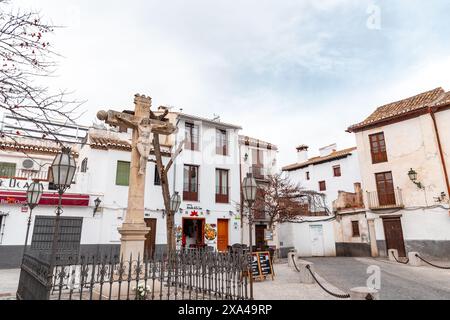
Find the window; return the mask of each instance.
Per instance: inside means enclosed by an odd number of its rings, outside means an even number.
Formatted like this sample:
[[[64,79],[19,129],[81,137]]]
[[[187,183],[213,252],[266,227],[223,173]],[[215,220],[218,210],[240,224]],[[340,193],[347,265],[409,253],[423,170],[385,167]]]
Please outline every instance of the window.
[[[130,166],[130,162],[120,161],[117,162],[116,181],[116,185],[123,186],[129,186]]]
[[[0,177],[4,177],[9,178],[14,177],[16,174],[16,165],[15,163],[1,162],[0,163]]]
[[[381,206],[391,205],[395,205],[396,203],[393,181],[392,172],[384,172],[382,173],[377,173],[375,174],[377,189],[379,204]]]
[[[88,158],[84,158],[81,165],[81,171],[82,173],[86,173],[87,172]]]
[[[186,149],[191,150],[198,151],[199,149],[199,128],[198,126],[191,123],[186,122],[185,125],[185,134],[186,138],[185,147]]]
[[[199,167],[197,166],[189,165],[185,165],[184,168],[184,179],[183,196],[183,200],[192,201],[198,201],[198,171]]]
[[[326,182],[324,181],[320,181],[319,184],[319,190],[322,191],[326,191]]]
[[[385,140],[383,131],[382,133],[378,133],[370,135],[369,137],[371,149],[372,162],[373,164],[377,163],[386,162],[388,161],[387,157]]]
[[[261,179],[265,177],[264,176],[263,154],[262,150],[256,149],[252,149],[252,171],[253,177],[257,179]]]
[[[161,185],[161,181],[159,171],[157,166],[155,163],[154,178],[154,184],[155,186],[159,186]]]
[[[228,155],[227,150],[227,134],[226,130],[222,130],[218,129],[216,131],[216,154],[220,155],[224,155],[224,156]]]
[[[216,169],[216,203],[228,203],[229,201],[229,171],[227,170],[220,169]]]
[[[340,165],[336,165],[338,166],[334,166],[333,169],[333,176],[336,177],[341,177],[341,169]]]
[[[360,236],[359,221],[352,221],[352,236],[354,237],[358,237]]]
[[[306,180],[310,180],[310,172],[308,172],[310,171],[306,172]]]

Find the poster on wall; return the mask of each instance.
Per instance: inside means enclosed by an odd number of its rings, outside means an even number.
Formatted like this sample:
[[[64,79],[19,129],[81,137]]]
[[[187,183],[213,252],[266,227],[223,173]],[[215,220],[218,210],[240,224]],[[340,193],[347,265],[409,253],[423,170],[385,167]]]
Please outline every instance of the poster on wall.
[[[177,249],[180,249],[182,244],[182,226],[180,225],[175,225],[175,231],[176,241],[176,245]]]
[[[207,245],[211,245],[216,244],[217,234],[217,225],[215,224],[206,224],[205,227],[205,241]]]

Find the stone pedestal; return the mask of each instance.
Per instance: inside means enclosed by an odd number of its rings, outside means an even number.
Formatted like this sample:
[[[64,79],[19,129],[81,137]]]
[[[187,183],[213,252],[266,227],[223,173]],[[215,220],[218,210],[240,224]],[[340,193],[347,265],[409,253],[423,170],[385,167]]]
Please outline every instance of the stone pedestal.
[[[350,291],[350,296],[351,300],[380,300],[380,296],[378,290],[366,287],[355,287],[357,288],[352,288]]]
[[[300,283],[305,284],[312,284],[316,283],[310,272],[306,267],[308,265],[310,266],[310,270],[314,273],[314,268],[313,263],[308,262],[303,260],[298,260],[297,259],[296,264],[299,270],[300,279]]]
[[[396,259],[399,260],[398,250],[396,249],[389,249],[388,251],[388,255],[389,261],[396,262],[397,262]]]
[[[412,266],[422,266],[423,264],[423,262],[417,257],[415,256],[419,253],[417,252],[410,252],[408,253],[408,257],[409,261],[408,264]]]
[[[144,252],[145,236],[151,230],[143,223],[124,223],[118,230],[121,235],[121,250],[120,254],[124,261],[135,260],[139,257],[142,262]]]

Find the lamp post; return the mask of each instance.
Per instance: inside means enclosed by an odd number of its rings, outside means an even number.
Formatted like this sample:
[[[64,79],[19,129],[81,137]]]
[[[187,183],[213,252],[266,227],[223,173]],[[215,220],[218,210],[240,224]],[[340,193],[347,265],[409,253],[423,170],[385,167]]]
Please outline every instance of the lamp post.
[[[40,200],[43,193],[43,185],[38,180],[34,180],[29,186],[27,190],[27,204],[30,209],[30,213],[28,218],[27,229],[26,233],[24,249],[23,253],[25,254],[27,248],[29,232],[30,227],[32,218],[32,212],[34,208],[38,205]]]
[[[417,181],[417,172],[413,169],[411,168],[409,172],[408,171],[408,176],[411,181],[420,189],[424,189],[422,183]]]
[[[244,178],[242,185],[244,199],[247,203],[249,212],[248,214],[249,234],[249,248],[250,262],[253,258],[253,250],[252,245],[253,239],[252,225],[253,223],[252,206],[255,200],[256,200],[257,186],[256,182],[252,175],[253,174],[248,173],[246,178]],[[253,277],[251,268],[250,264],[250,272],[249,276],[250,280],[250,298],[253,299]]]
[[[59,235],[60,216],[63,212],[62,207],[62,196],[67,189],[71,186],[76,169],[76,163],[74,158],[71,154],[71,148],[66,147],[62,147],[61,152],[57,154],[51,166],[51,181],[54,185],[58,191],[59,197],[56,212],[55,226],[54,231],[52,248],[50,260],[50,264],[54,266],[55,259],[57,250],[57,246]]]
[[[178,212],[179,209],[181,204],[181,198],[178,192],[174,192],[170,200],[170,212],[172,216],[170,219],[174,219],[175,213]],[[171,237],[171,243],[167,244],[169,245],[169,251],[171,251],[173,246],[172,242],[174,241],[175,235],[175,230],[173,230],[173,233]],[[169,219],[169,215],[167,218]],[[173,222],[172,220],[172,224],[173,226]]]

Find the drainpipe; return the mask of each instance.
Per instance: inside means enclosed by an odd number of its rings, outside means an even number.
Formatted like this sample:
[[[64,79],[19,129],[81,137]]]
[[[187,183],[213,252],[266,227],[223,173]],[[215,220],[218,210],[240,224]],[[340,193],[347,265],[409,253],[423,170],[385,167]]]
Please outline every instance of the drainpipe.
[[[243,205],[243,201],[242,182],[242,160],[241,147],[239,139],[239,134],[237,131],[238,141],[238,151],[239,161],[238,159],[239,165],[239,179],[240,191],[239,189],[240,195],[240,236],[241,240],[240,243],[243,244],[243,228],[244,224],[243,219],[244,219],[243,214],[244,207]]]
[[[450,185],[447,168],[446,165],[443,151],[439,133],[435,116],[435,112],[437,108],[435,106],[434,108],[430,107],[428,110],[433,122],[433,126],[437,141],[442,166],[445,180],[447,188],[447,196],[450,197]]]

